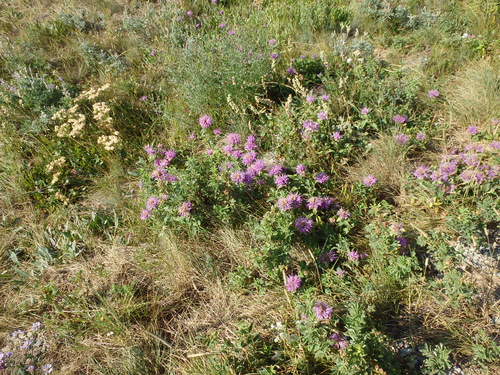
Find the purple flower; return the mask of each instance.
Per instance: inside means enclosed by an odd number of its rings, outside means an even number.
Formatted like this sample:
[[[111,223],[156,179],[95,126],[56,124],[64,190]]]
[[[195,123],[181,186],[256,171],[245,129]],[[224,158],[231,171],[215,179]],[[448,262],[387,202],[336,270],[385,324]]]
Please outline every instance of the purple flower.
[[[235,158],[241,158],[243,156],[243,152],[240,150],[234,150],[231,152],[231,156]]]
[[[296,167],[296,173],[302,176],[305,176],[305,174],[307,167],[302,164],[298,164]]]
[[[407,121],[407,117],[403,115],[397,114],[391,119],[397,123],[406,123]]]
[[[300,194],[296,193],[290,193],[287,197],[286,199],[288,204],[290,207],[291,208],[299,208],[301,205],[303,201],[303,200]]]
[[[42,328],[41,322],[36,322],[34,323],[33,323],[31,327],[33,331],[34,330],[35,331],[41,328]]]
[[[189,16],[190,16],[194,13],[191,11],[187,11],[186,15],[187,14]]]
[[[143,96],[139,99],[142,101],[143,101],[147,100],[147,96]]]
[[[149,212],[150,211],[156,208],[160,203],[160,199],[156,197],[152,196],[153,197],[149,197],[146,202],[146,208]]]
[[[221,130],[217,128],[218,129],[214,129],[213,132],[213,134],[216,135],[216,136],[221,134]]]
[[[376,177],[372,175],[368,175],[367,177],[363,178],[362,182],[364,185],[369,187],[374,185],[377,181],[377,179]]]
[[[408,245],[408,240],[406,238],[402,237],[396,237],[396,239],[399,243],[402,248],[406,248]]]
[[[31,345],[33,342],[33,340],[28,340],[24,342],[21,347],[23,348],[21,349],[28,349]]]
[[[309,103],[313,103],[315,101],[315,97],[311,95],[309,95],[306,97],[306,101]]]
[[[149,144],[145,146],[144,145],[144,149],[146,153],[150,156],[152,156],[156,153],[155,152],[154,148],[150,145]]]
[[[245,172],[241,171],[236,171],[232,173],[230,177],[232,181],[238,184],[243,184],[245,181]]]
[[[493,141],[492,143],[488,144],[488,147],[494,150],[496,150],[500,149],[500,141]]]
[[[370,111],[370,109],[366,107],[363,107],[361,110],[361,114],[363,115],[367,115]]]
[[[349,218],[350,217],[350,213],[346,210],[344,208],[340,208],[337,212],[337,214],[340,218],[345,220]]]
[[[330,96],[326,95],[322,95],[321,98],[323,101],[328,101],[330,100]]]
[[[341,133],[337,131],[333,133],[333,138],[335,141],[339,141],[342,137],[343,139],[343,135],[341,135]]]
[[[313,222],[312,219],[309,219],[305,217],[299,217],[295,222],[295,226],[300,233],[304,234],[309,233],[313,226]]]
[[[279,165],[273,165],[269,170],[269,176],[273,177],[273,176],[277,175],[282,174],[284,170],[283,166]]]
[[[153,49],[150,53],[151,56],[155,56],[155,52]]]
[[[271,53],[270,56],[271,59],[277,59],[279,56],[279,54],[277,53]]]
[[[287,175],[283,174],[282,174],[275,176],[275,183],[278,187],[282,187],[288,184],[288,183],[290,179]]]
[[[310,210],[315,210],[319,209],[322,203],[322,201],[321,197],[311,197],[307,199],[306,204],[306,208]]]
[[[427,94],[427,96],[431,98],[435,98],[439,96],[440,95],[439,91],[435,90],[430,90]]]
[[[143,209],[141,213],[140,218],[141,220],[145,220],[151,217],[151,212],[149,210],[145,209]]]
[[[285,212],[286,211],[290,209],[291,209],[290,203],[289,203],[287,198],[286,198],[283,197],[278,199],[276,204],[281,210]]]
[[[333,343],[334,348],[338,349],[343,350],[348,346],[349,342],[346,337],[342,335],[338,332],[335,332],[327,338],[329,338],[329,340],[334,341],[334,345]]]
[[[408,142],[409,140],[409,136],[405,134],[399,134],[394,137],[395,140],[398,145],[402,145]]]
[[[247,166],[251,164],[255,161],[257,157],[257,153],[254,151],[250,151],[243,155],[242,159],[242,163]]]
[[[325,173],[321,172],[322,173],[318,173],[315,178],[316,178],[316,181],[321,184],[325,183],[329,180],[329,176]]]
[[[319,124],[309,119],[307,120],[305,120],[302,124],[303,129],[302,132],[302,136],[303,138],[307,138],[309,134],[313,132],[317,132],[319,128]]]
[[[300,286],[301,282],[301,279],[296,275],[288,275],[286,279],[286,287],[287,291],[292,292],[296,291]]]
[[[205,152],[206,155],[209,156],[210,156],[214,154],[214,150],[212,149],[207,149]]]
[[[219,23],[219,28],[223,28],[227,25],[225,23],[221,23],[220,25]]]
[[[35,367],[32,365],[31,365],[27,367],[26,370],[27,371],[29,372],[34,371]]]
[[[334,272],[340,277],[344,277],[346,273],[346,271],[341,269],[338,270]]]
[[[191,133],[189,137],[189,140],[194,140],[195,138],[195,134],[193,133]]]
[[[327,120],[328,116],[327,115],[324,111],[320,111],[317,116],[319,120]]]
[[[276,43],[276,39],[270,39],[268,43],[269,43],[270,46],[274,46]]]
[[[175,158],[177,154],[175,150],[171,149],[168,150],[163,152],[164,155],[166,160],[170,162],[171,161]]]
[[[471,126],[467,128],[467,133],[471,135],[474,135],[478,133],[478,127],[476,126]]]
[[[42,370],[44,374],[48,374],[52,372],[53,371],[53,367],[52,364],[47,364],[43,366],[42,365]]]
[[[248,167],[248,170],[253,173],[257,174],[259,173],[265,169],[265,162],[261,159],[257,159],[255,162]]]
[[[227,144],[232,145],[234,145],[240,143],[241,139],[239,134],[237,133],[230,133],[226,136],[226,140]]]
[[[419,179],[424,179],[428,177],[429,177],[429,175],[430,171],[428,167],[421,165],[423,166],[419,166],[413,173],[414,176]]]
[[[191,209],[192,211],[192,203],[189,201],[185,201],[180,207],[179,205],[178,212],[179,216],[184,217],[188,217],[190,214]]]
[[[229,35],[234,35],[235,33],[235,31],[234,30],[230,30],[229,33]]]
[[[297,73],[295,69],[293,67],[289,67],[287,70],[287,73],[291,75],[293,75]]]
[[[426,135],[424,133],[420,132],[419,132],[416,137],[416,139],[420,141],[424,139],[425,139]]]
[[[356,261],[360,259],[360,255],[357,250],[354,250],[348,253],[348,259],[351,261]]]
[[[213,122],[212,118],[207,114],[203,114],[199,119],[199,124],[200,124],[202,128],[207,128],[211,126]]]
[[[333,312],[333,308],[329,306],[324,302],[318,302],[314,305],[313,309],[315,313],[318,320],[326,320],[330,319]]]
[[[256,143],[256,139],[254,135],[249,135],[247,138],[244,148],[246,149],[244,150],[254,150],[258,147]]]

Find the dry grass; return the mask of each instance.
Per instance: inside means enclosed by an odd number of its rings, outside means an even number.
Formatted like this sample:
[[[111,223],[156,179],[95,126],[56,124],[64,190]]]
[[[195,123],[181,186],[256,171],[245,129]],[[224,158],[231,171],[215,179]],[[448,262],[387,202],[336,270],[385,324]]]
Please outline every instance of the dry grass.
[[[487,131],[491,125],[490,119],[500,117],[500,65],[487,60],[480,60],[468,66],[465,70],[458,73],[448,86],[445,93],[452,114],[460,129],[464,131],[469,126],[477,126],[483,131]]]
[[[366,159],[361,161],[349,171],[350,180],[354,183],[360,182],[365,177],[369,175],[374,175],[377,179],[376,187],[380,192],[389,196],[397,197],[404,193],[407,173],[410,169],[410,165],[406,157],[406,150],[404,146],[399,146],[394,139],[394,135],[387,134],[383,134],[376,140],[372,142],[369,153]]]

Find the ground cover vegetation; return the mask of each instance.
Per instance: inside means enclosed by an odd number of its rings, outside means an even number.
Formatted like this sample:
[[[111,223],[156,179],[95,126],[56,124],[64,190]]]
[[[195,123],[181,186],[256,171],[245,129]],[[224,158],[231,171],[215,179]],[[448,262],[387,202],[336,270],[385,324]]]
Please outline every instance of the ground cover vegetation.
[[[307,0],[49,1],[4,0],[0,5],[0,374],[492,374],[500,372],[500,234],[499,230],[500,118],[500,2],[492,0]]]

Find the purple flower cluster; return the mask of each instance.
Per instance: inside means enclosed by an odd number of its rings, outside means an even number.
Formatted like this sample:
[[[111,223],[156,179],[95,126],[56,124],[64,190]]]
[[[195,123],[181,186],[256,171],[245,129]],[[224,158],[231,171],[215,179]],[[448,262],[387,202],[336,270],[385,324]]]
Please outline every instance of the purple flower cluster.
[[[178,207],[178,212],[179,216],[183,217],[187,217],[190,216],[190,213],[192,209],[192,203],[189,201],[185,201],[187,202],[182,203],[182,205]]]
[[[392,118],[394,122],[399,123],[406,123],[407,121],[407,117],[403,115],[397,114]]]
[[[366,186],[370,187],[374,185],[377,181],[377,179],[376,177],[372,175],[368,175],[368,176],[362,179],[362,183]]]
[[[319,124],[310,120],[305,120],[302,124],[302,128],[303,128],[301,132],[302,138],[307,139],[310,134],[319,130]]]
[[[315,304],[313,308],[314,311],[318,320],[328,320],[330,319],[333,312],[333,308],[329,306],[324,302],[320,301]]]
[[[302,164],[298,164],[296,167],[296,173],[301,176],[305,176],[305,173],[307,169],[307,167]]]
[[[329,176],[325,173],[321,172],[316,175],[316,181],[321,184],[322,184],[326,183],[329,179]]]
[[[295,226],[300,233],[305,234],[306,234],[311,231],[312,227],[313,227],[313,223],[312,219],[309,219],[305,217],[299,217],[295,222]]]
[[[440,95],[439,91],[435,90],[430,90],[427,94],[428,97],[432,98],[436,98]]]
[[[207,128],[211,126],[213,122],[212,118],[207,114],[203,114],[199,119],[199,124],[200,124],[202,128]]]
[[[12,352],[8,352],[6,353],[0,352],[0,370],[2,370],[6,368],[8,363],[8,359],[14,354]]]
[[[329,209],[338,207],[336,204],[335,199],[331,197],[326,196],[324,197],[317,197],[313,196],[313,197],[308,198],[306,202],[306,208],[310,210],[327,210]]]
[[[329,340],[330,340],[334,342],[333,344],[334,348],[338,349],[343,350],[349,345],[349,341],[348,341],[346,336],[342,336],[340,332],[334,332],[329,336]]]
[[[398,145],[402,145],[408,142],[410,138],[409,137],[408,135],[404,134],[399,134],[394,137],[395,140]]]
[[[286,279],[286,287],[287,291],[291,292],[295,292],[300,286],[301,282],[301,279],[296,275],[288,275]]]

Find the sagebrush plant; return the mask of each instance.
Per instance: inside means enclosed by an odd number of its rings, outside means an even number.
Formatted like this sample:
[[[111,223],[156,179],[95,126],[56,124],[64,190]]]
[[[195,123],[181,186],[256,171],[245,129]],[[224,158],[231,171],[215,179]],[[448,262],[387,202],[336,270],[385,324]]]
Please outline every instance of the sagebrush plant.
[[[495,1],[302,1],[197,0],[142,2],[107,1],[25,3],[13,0],[0,9],[1,56],[0,107],[0,308],[7,317],[0,322],[0,347],[8,348],[12,333],[37,321],[43,322],[43,353],[1,350],[0,366],[11,372],[34,373],[144,374],[247,373],[270,374],[376,374],[449,373],[455,366],[467,371],[498,372],[498,317],[495,239],[498,228],[499,121],[498,100],[499,9]],[[28,337],[26,347],[33,348],[36,341]]]

